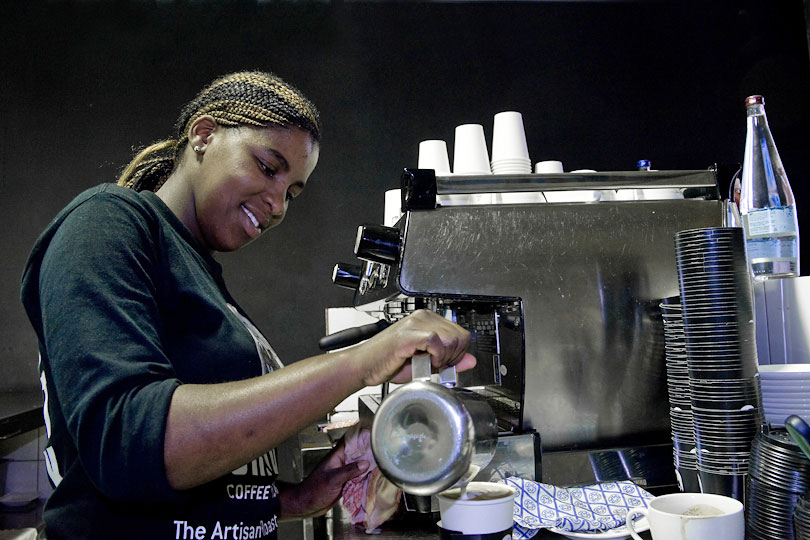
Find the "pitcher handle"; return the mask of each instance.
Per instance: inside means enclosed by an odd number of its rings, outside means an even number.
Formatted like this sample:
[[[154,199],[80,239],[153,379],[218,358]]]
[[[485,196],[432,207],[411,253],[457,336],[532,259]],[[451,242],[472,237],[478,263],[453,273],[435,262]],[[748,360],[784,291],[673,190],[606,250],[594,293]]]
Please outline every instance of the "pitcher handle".
[[[411,361],[412,373],[412,380],[431,380],[431,366],[429,354],[420,354],[412,357]],[[440,371],[439,376],[439,383],[446,387],[455,387],[457,383],[457,374],[455,366],[449,366]]]
[[[647,516],[648,509],[644,507],[637,507],[629,510],[625,518],[625,523],[629,533],[636,540],[643,540],[636,532],[633,526],[633,519],[640,515]]]
[[[420,380],[430,380],[431,376],[431,371],[430,354],[422,354],[420,355],[416,355],[411,358],[412,378],[413,381]]]

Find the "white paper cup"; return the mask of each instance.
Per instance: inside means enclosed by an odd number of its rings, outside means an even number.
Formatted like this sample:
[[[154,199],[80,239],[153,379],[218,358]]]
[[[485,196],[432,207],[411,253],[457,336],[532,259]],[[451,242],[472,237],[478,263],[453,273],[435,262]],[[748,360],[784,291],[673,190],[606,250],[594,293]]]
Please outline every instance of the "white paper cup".
[[[602,199],[604,201],[619,201],[636,200],[636,190],[632,189],[619,189],[617,190],[610,190],[604,193]]]
[[[494,117],[493,127],[492,160],[494,164],[506,160],[520,160],[521,164],[528,163],[526,170],[520,172],[531,173],[531,161],[529,155],[522,115],[521,113],[514,111],[499,112]]]
[[[418,169],[434,169],[437,175],[445,175],[451,172],[448,155],[447,146],[445,140],[427,140],[419,142],[418,165]]]
[[[535,168],[535,173],[539,174],[558,173],[564,173],[562,161],[551,160],[547,160],[536,163]]]
[[[650,501],[648,508],[633,508],[626,514],[626,525],[632,537],[637,540],[642,540],[633,528],[633,518],[639,515],[645,515],[648,519],[653,540],[745,540],[745,521],[742,503],[733,498],[720,495],[699,493],[675,493],[656,497]]]
[[[402,215],[401,208],[401,189],[393,189],[385,191],[384,218],[384,225],[390,227],[395,225]]]
[[[564,202],[596,202],[601,200],[602,193],[600,191],[584,190],[572,190],[570,191],[548,191],[544,192],[545,197],[547,202],[553,202],[557,203]]]
[[[683,192],[679,189],[636,189],[635,192],[635,200],[653,200],[676,199],[683,199]]]
[[[453,164],[453,174],[468,175],[491,174],[489,157],[483,127],[479,124],[464,124],[456,127],[455,132]]]
[[[494,202],[497,204],[534,204],[548,202],[542,192],[512,192],[510,193],[502,193],[494,194]]]
[[[464,534],[487,534],[503,531],[513,526],[514,503],[517,493],[515,489],[504,484],[488,482],[470,482],[467,486],[467,496],[473,498],[461,499],[460,494],[461,488],[452,488],[437,495],[440,508],[442,527],[447,530],[458,531]]]

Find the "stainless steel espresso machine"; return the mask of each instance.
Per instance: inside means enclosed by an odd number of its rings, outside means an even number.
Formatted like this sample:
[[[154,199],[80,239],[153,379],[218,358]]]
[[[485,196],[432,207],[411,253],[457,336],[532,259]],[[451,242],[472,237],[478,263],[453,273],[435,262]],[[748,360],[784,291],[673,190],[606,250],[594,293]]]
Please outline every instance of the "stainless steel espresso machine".
[[[355,251],[360,263],[335,265],[334,283],[354,289],[354,306],[386,322],[393,322],[415,309],[428,308],[448,316],[472,332],[471,352],[479,359],[475,369],[458,374],[459,385],[478,393],[490,404],[498,417],[499,445],[494,460],[477,478],[487,480],[516,475],[562,486],[629,479],[652,491],[676,490],[667,397],[663,329],[658,306],[661,299],[679,294],[673,236],[679,230],[723,225],[725,212],[718,190],[718,168],[705,170],[469,176],[436,176],[433,170],[405,169],[401,179],[401,219],[392,227],[367,224],[359,227]],[[361,396],[361,420],[374,414],[382,396]]]

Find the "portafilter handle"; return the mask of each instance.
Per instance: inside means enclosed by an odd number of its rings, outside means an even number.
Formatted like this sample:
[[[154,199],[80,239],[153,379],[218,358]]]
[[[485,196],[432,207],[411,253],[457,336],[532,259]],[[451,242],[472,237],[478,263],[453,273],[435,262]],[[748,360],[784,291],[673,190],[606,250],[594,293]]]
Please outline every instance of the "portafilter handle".
[[[371,337],[388,327],[391,323],[383,319],[376,322],[342,330],[328,335],[321,338],[318,343],[321,350],[328,351],[353,345]]]

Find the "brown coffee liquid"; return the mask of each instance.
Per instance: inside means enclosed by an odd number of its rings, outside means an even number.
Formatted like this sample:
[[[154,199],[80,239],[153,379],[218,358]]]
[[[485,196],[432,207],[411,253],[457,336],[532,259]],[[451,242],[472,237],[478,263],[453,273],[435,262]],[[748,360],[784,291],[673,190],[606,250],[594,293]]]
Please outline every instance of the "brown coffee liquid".
[[[681,512],[681,515],[685,516],[708,517],[720,515],[724,513],[723,511],[713,506],[706,504],[698,504]]]
[[[507,487],[499,485],[492,485],[484,487],[478,486],[472,487],[467,484],[465,491],[460,488],[455,488],[445,491],[441,495],[450,499],[455,499],[475,501],[493,500],[511,496],[513,492]]]

